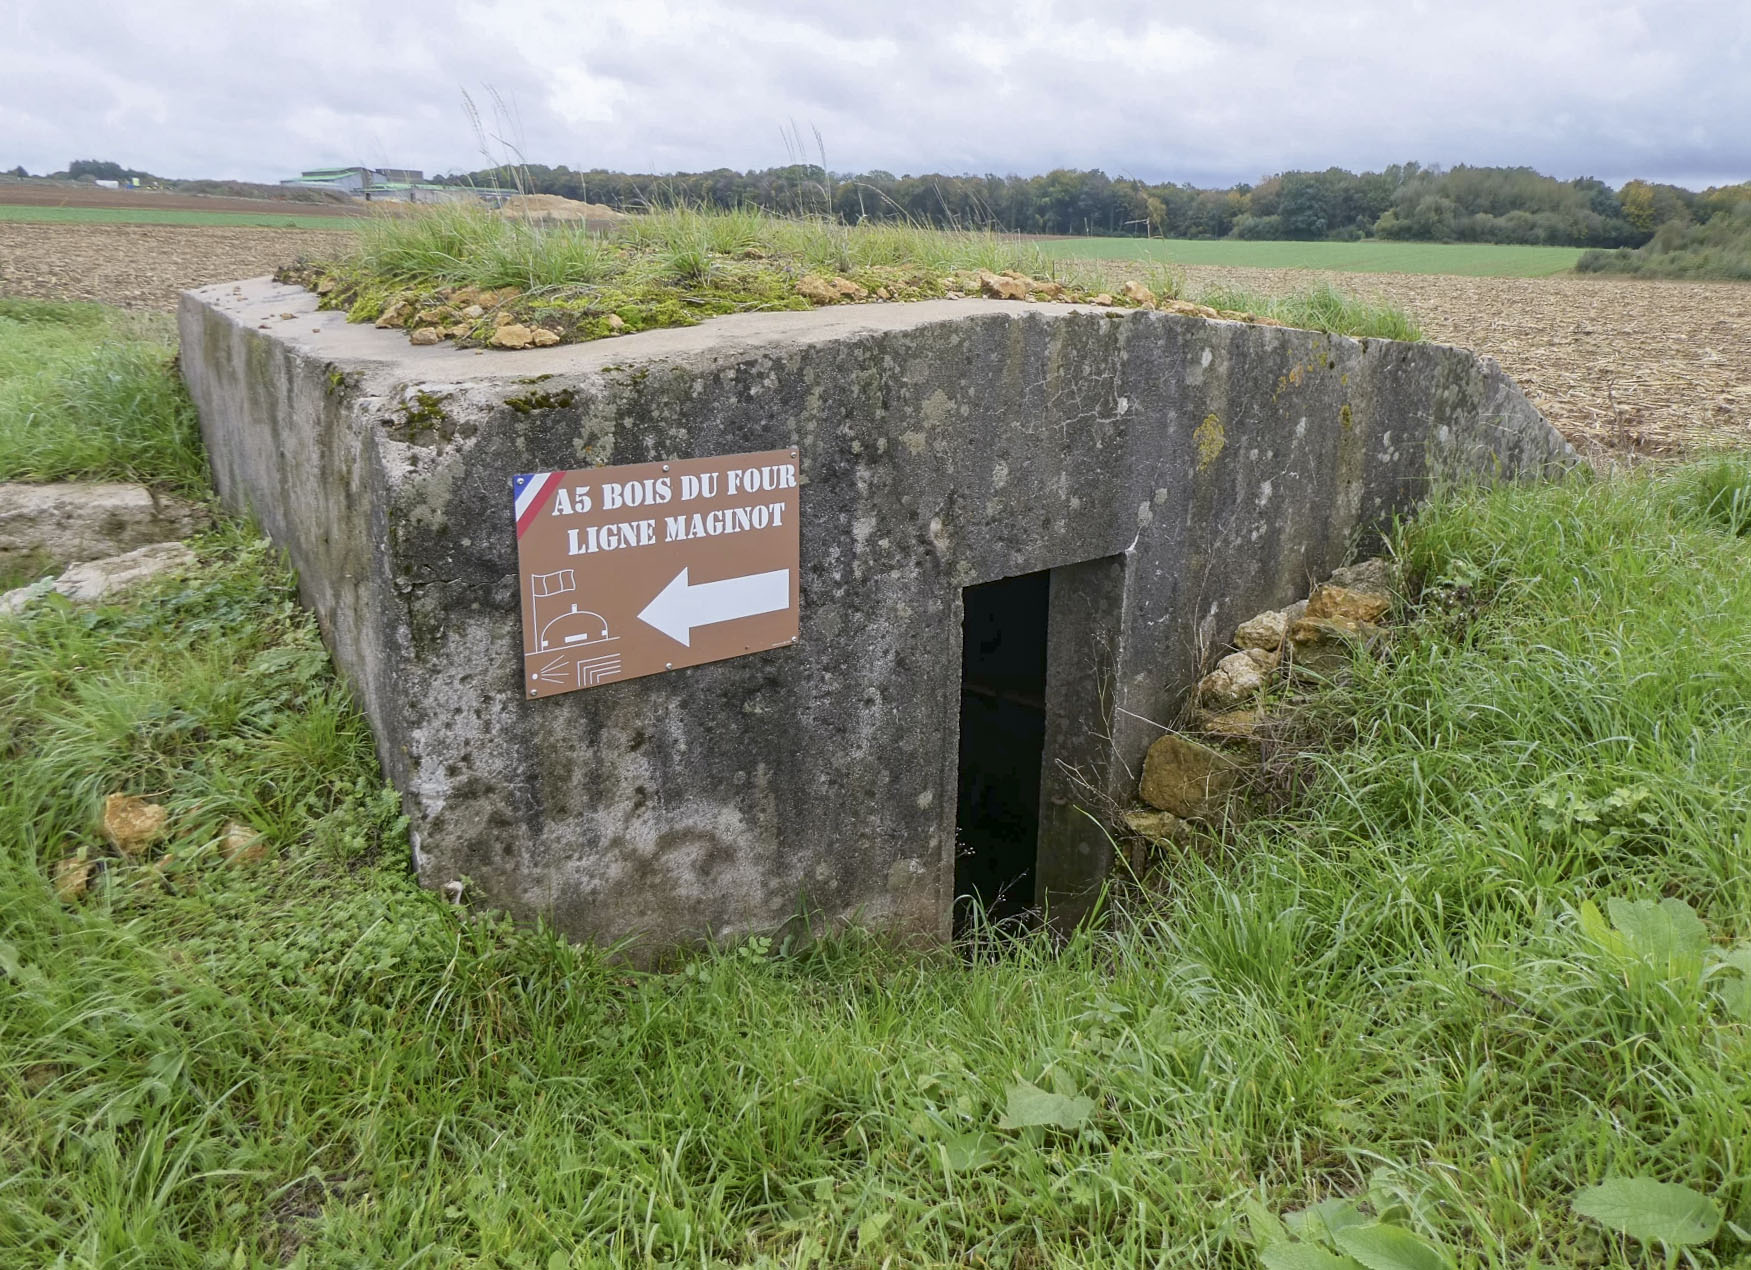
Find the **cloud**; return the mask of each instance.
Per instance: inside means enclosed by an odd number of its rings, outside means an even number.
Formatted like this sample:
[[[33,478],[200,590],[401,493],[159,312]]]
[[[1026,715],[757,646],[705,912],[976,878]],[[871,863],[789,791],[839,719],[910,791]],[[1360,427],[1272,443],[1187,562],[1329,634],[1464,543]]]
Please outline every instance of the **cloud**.
[[[1701,183],[1751,178],[1751,8],[1739,3],[1420,2],[1280,3],[1198,7],[1090,0],[840,3],[829,0],[661,0],[580,6],[573,0],[436,0],[417,6],[286,0],[271,6],[196,0],[117,0],[101,5],[15,0],[7,72],[0,82],[1,165],[52,170],[77,157],[107,158],[171,175],[276,179],[308,166],[361,162],[454,171],[482,165],[461,94],[483,104],[494,133],[533,161],[651,171],[762,167],[790,160],[785,131],[818,129],[835,170],[1034,172],[1065,165],[1144,177],[1227,185],[1288,167],[1378,167],[1397,161],[1527,164],[1558,175],[1641,176]],[[507,107],[495,121],[492,89]]]

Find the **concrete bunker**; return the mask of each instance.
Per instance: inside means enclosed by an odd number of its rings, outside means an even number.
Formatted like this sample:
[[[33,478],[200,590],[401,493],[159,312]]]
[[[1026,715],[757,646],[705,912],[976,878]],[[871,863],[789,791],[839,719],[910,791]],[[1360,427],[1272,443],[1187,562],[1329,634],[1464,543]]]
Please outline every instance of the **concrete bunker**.
[[[1422,498],[1436,479],[1532,476],[1569,465],[1573,453],[1494,364],[1461,350],[1146,312],[962,300],[739,316],[699,326],[507,355],[411,347],[391,333],[348,325],[300,290],[262,280],[188,293],[181,309],[183,360],[223,499],[253,513],[299,569],[300,588],[370,718],[386,772],[405,796],[420,878],[587,939],[626,940],[644,957],[679,942],[778,928],[800,913],[936,940],[953,934],[957,893],[975,894],[999,916],[1043,905],[1066,920],[1084,909],[1110,866],[1108,837],[1088,810],[1131,801],[1143,754],[1237,620],[1290,601],[1343,560],[1360,535]],[[513,474],[794,449],[800,486],[795,645],[536,701],[523,692]]]

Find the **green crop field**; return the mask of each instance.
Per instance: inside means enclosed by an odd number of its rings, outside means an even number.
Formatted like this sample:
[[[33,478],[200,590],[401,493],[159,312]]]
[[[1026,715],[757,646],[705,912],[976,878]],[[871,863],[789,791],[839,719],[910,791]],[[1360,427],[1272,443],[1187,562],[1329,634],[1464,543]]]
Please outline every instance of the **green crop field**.
[[[347,217],[302,215],[273,212],[214,212],[177,209],[97,208],[0,204],[0,221],[67,223],[137,224],[346,230],[354,227],[354,219]]]
[[[1132,239],[1122,238],[1091,238],[1047,241],[1040,246],[1055,257],[1100,260],[1130,259],[1193,266],[1255,267],[1276,269],[1297,268],[1358,272],[1434,274],[1494,277],[1544,277],[1572,270],[1580,254],[1579,248],[1486,244],[1446,244],[1399,242],[1362,242]]]

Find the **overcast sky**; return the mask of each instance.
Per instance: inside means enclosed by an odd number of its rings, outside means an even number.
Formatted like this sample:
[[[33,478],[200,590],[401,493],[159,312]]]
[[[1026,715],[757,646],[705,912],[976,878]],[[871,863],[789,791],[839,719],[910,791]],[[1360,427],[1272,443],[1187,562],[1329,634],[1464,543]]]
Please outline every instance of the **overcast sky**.
[[[502,135],[533,162],[654,172],[771,166],[790,161],[783,134],[794,123],[813,149],[817,129],[833,170],[1033,173],[1064,165],[1144,178],[1225,185],[1288,168],[1376,168],[1395,161],[1530,165],[1554,175],[1660,179],[1695,186],[1751,179],[1751,1],[1613,3],[1609,0],[1377,0],[1156,3],[1091,0],[865,0],[420,0],[9,0],[0,11],[0,166],[54,171],[75,158],[110,159],[168,176],[276,180],[307,167],[360,164],[444,171],[485,167],[462,101],[470,92],[491,120],[493,90],[510,107]]]

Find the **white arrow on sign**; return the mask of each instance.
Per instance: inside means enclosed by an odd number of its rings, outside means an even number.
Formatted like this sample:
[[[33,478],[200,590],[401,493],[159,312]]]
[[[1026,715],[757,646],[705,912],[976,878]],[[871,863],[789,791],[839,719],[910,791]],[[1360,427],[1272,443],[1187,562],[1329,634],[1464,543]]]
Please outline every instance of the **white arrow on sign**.
[[[790,570],[784,569],[695,585],[689,584],[689,569],[684,567],[638,615],[640,620],[689,648],[692,628],[788,609],[790,605]]]

